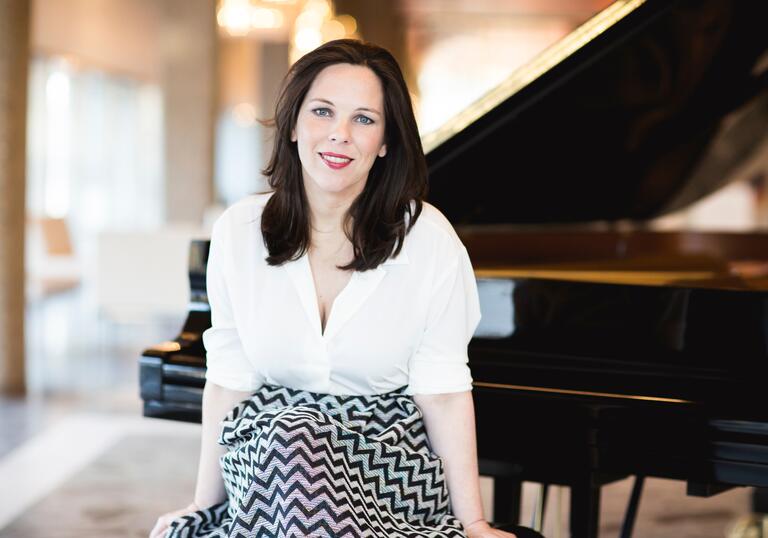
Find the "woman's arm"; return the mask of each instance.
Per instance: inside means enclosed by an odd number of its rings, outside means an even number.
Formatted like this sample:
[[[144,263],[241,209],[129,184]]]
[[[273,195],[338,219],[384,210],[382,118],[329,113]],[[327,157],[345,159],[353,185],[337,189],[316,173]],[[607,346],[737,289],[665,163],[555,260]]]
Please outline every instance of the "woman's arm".
[[[196,487],[194,501],[184,508],[166,513],[160,516],[150,532],[149,538],[159,538],[166,535],[167,530],[174,520],[187,514],[220,503],[226,499],[226,493],[219,463],[219,456],[224,453],[224,448],[217,443],[221,430],[221,423],[231,409],[237,404],[250,396],[251,392],[241,392],[228,389],[207,381],[203,392],[202,415],[202,425],[201,446]]]
[[[474,408],[471,390],[462,392],[439,394],[416,394],[413,399],[422,412],[432,450],[443,459],[446,477],[453,513],[461,522],[470,538],[515,538],[514,534],[491,528],[484,518],[480,496]]]
[[[251,392],[234,391],[207,381],[203,392],[202,413],[202,435],[196,487],[194,497],[194,502],[198,507],[204,508],[226,500],[226,494],[218,457],[225,453],[225,448],[217,443],[222,427],[221,422],[235,405],[251,396]]]
[[[422,412],[432,450],[443,459],[446,477],[453,513],[461,522],[466,527],[479,520],[484,520],[479,488],[479,476],[477,458],[474,409],[471,390],[457,393],[435,394],[416,394],[413,399]]]

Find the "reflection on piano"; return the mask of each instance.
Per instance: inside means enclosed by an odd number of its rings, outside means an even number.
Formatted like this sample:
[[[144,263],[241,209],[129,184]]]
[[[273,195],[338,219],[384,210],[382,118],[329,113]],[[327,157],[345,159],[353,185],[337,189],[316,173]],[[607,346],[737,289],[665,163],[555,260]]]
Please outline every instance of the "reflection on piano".
[[[522,479],[571,487],[571,536],[597,537],[600,485],[632,475],[637,477],[623,532],[629,535],[645,475],[686,481],[689,495],[708,496],[735,486],[768,487],[768,412],[763,402],[768,366],[768,234],[652,232],[646,221],[693,203],[735,177],[768,143],[768,2],[712,0],[629,0],[616,2],[424,141],[430,170],[430,201],[442,210],[458,230],[476,267],[483,319],[470,345],[481,472],[496,476],[495,520],[515,518]],[[142,358],[141,383],[146,415],[199,421],[205,357],[199,336],[210,322],[204,291],[206,242],[193,244],[190,268],[193,309],[179,339],[147,350]]]

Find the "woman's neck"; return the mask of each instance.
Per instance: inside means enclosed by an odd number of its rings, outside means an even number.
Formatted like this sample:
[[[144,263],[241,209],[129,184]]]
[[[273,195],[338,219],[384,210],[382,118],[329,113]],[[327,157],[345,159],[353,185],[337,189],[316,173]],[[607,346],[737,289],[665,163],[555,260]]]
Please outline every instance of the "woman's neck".
[[[343,234],[344,220],[347,211],[356,197],[360,193],[340,193],[312,192],[307,189],[307,197],[309,204],[310,219],[313,235],[318,235],[322,236]]]
[[[310,201],[310,219],[312,230],[312,234],[333,235],[342,233],[344,217],[350,204],[326,205],[319,204],[313,205]]]
[[[351,202],[338,197],[321,196],[319,201],[308,196],[310,213],[310,244],[309,251],[311,256],[329,261],[335,265],[343,265],[349,262],[352,256],[352,245],[343,230],[344,217],[349,207]]]

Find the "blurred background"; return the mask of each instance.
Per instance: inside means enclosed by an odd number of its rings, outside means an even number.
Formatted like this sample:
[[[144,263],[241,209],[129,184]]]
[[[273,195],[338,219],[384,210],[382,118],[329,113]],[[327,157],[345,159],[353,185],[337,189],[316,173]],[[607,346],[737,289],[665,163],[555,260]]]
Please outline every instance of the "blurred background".
[[[363,38],[385,46],[399,59],[409,84],[422,134],[436,128],[507,77],[516,68],[593,15],[608,1],[404,0],[400,1],[310,0],[35,0],[30,2],[3,0],[1,17],[9,27],[2,39],[3,64],[16,65],[18,76],[2,77],[3,93],[13,93],[16,105],[3,111],[3,139],[9,146],[3,189],[7,194],[2,235],[18,238],[3,263],[13,267],[25,263],[23,280],[9,270],[1,286],[16,289],[25,281],[25,304],[3,304],[3,319],[12,326],[3,330],[4,393],[26,391],[28,397],[97,392],[135,382],[135,359],[142,346],[174,335],[187,309],[186,251],[190,238],[207,238],[211,223],[225,207],[266,185],[260,173],[271,151],[271,132],[256,121],[271,118],[280,82],[293,60],[327,40],[345,37]],[[26,336],[23,350],[9,342]],[[17,214],[23,201],[23,223]]]
[[[190,239],[208,237],[211,224],[225,207],[265,186],[261,173],[271,149],[271,132],[256,121],[271,117],[280,81],[293,61],[329,39],[358,37],[387,47],[397,58],[406,74],[422,135],[431,132],[509,76],[516,69],[611,3],[604,0],[83,0],[0,0],[0,385],[0,536],[144,536],[159,513],[189,502],[198,426],[140,420],[137,359],[145,347],[177,336],[188,309],[187,252]],[[684,212],[654,223],[660,230],[671,223],[694,229],[742,230],[763,228],[768,222],[763,175],[757,174],[732,185]],[[125,481],[105,483],[97,471],[78,494],[88,496],[96,508],[75,510],[53,493],[71,483],[72,473],[105,454],[128,431],[133,435],[120,450],[132,450],[137,467],[122,478],[136,481],[131,494]],[[112,512],[97,503],[105,490],[126,496]],[[159,482],[157,468],[138,465],[158,458],[177,483]],[[28,483],[30,467],[49,480],[20,489],[8,487],[17,479]],[[67,518],[55,531],[41,527],[52,518]]]

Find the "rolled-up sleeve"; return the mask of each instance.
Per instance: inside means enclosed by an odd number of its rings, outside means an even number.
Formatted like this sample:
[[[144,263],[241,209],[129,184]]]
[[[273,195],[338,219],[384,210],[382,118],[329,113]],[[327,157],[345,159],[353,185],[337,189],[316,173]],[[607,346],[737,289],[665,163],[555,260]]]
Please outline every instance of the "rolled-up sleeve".
[[[481,318],[476,280],[470,260],[465,247],[461,245],[457,256],[436,280],[431,296],[424,334],[409,364],[409,384],[408,393],[413,394],[433,394],[459,392],[472,390],[472,379],[468,363],[467,347]]]
[[[230,292],[231,286],[237,285],[227,276],[232,273],[226,268],[229,258],[226,254],[232,250],[229,244],[229,234],[225,233],[226,223],[224,214],[216,221],[212,230],[206,276],[207,295],[211,310],[211,327],[204,331],[202,337],[206,352],[206,380],[223,387],[238,391],[253,391],[263,384],[263,380],[247,357],[242,344],[234,318]]]

